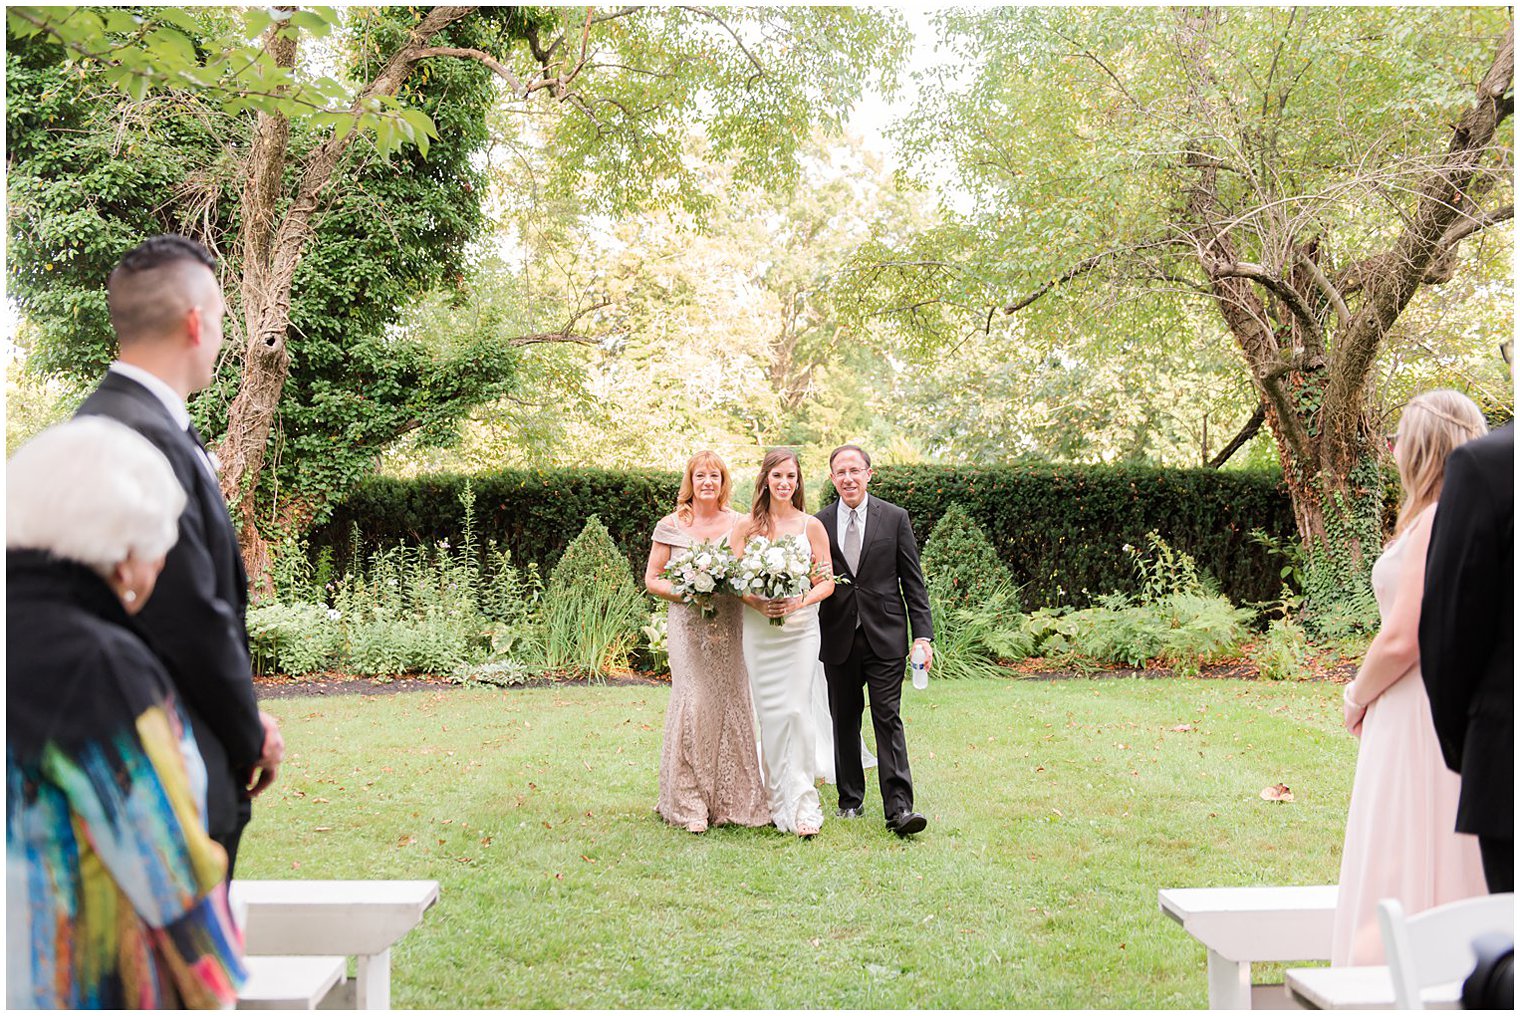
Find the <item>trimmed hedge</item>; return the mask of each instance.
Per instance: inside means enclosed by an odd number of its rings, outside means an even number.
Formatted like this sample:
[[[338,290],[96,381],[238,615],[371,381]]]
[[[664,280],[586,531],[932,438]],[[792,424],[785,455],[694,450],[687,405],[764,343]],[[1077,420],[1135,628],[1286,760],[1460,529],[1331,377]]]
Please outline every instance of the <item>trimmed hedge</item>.
[[[1145,546],[1145,534],[1154,529],[1171,545],[1189,553],[1235,604],[1274,600],[1280,590],[1279,563],[1246,536],[1255,527],[1286,539],[1297,536],[1287,494],[1277,474],[1122,467],[1033,465],[993,467],[885,466],[878,468],[870,492],[909,510],[920,547],[946,508],[959,501],[980,525],[1022,588],[1020,599],[1026,610],[1046,606],[1084,606],[1095,596],[1114,590],[1135,592],[1137,579],[1123,545]],[[481,542],[493,537],[520,565],[535,561],[546,575],[591,515],[598,514],[637,575],[642,575],[653,525],[672,510],[680,474],[659,470],[512,470],[472,476],[436,475],[410,480],[374,478],[361,485],[308,540],[313,556],[328,547],[340,572],[351,554],[350,532],[355,525],[367,545],[462,539],[462,495],[468,482],[475,493],[476,531]],[[735,482],[741,497],[748,484]]]

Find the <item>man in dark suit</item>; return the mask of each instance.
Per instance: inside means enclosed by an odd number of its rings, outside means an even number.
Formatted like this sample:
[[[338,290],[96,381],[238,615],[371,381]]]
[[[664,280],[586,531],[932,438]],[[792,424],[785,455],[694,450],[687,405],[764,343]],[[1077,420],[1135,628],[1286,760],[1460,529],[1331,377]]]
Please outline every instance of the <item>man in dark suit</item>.
[[[849,578],[820,604],[821,659],[825,667],[834,733],[836,775],[840,818],[859,818],[864,804],[865,779],[858,746],[865,691],[868,687],[878,760],[878,775],[887,827],[902,837],[923,831],[928,820],[913,810],[913,793],[903,725],[899,711],[910,623],[915,646],[922,645],[927,665],[932,661],[932,620],[917,548],[906,510],[866,493],[872,474],[869,456],[858,446],[844,445],[830,455],[830,479],[840,497],[817,514],[829,537],[834,574]]]
[[[188,496],[176,543],[168,555],[154,595],[136,619],[139,631],[164,663],[186,708],[207,772],[207,822],[209,834],[226,849],[230,882],[241,832],[251,816],[251,799],[273,782],[284,750],[277,722],[258,708],[253,688],[245,622],[247,580],[233,526],[210,459],[187,413],[185,400],[211,382],[222,342],[225,305],[211,256],[199,244],[181,236],[157,236],[126,253],[107,283],[109,314],[119,345],[119,358],[77,412],[112,417],[139,432],[164,453]]]
[[[1477,835],[1488,887],[1492,893],[1513,891],[1514,827],[1513,517],[1513,425],[1457,447],[1448,458],[1428,551],[1419,632],[1421,669],[1445,763],[1461,775],[1456,831]]]

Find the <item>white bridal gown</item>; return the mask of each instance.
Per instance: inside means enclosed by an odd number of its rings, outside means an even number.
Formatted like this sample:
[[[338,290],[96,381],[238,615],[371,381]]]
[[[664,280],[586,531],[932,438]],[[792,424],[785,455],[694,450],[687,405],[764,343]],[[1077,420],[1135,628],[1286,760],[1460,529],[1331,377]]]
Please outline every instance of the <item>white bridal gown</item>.
[[[822,827],[823,815],[815,783],[819,748],[819,733],[813,698],[813,683],[820,645],[818,606],[814,603],[787,616],[782,626],[773,626],[760,612],[745,606],[743,616],[743,652],[760,730],[761,759],[772,822],[784,832],[795,832],[799,826]]]

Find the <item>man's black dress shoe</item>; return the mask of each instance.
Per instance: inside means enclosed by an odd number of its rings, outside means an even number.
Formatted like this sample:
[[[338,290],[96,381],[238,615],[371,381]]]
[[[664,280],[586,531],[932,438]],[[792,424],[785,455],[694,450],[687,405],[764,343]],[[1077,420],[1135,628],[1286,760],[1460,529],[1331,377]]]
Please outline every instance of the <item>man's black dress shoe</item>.
[[[836,809],[836,816],[843,819],[857,819],[862,817],[862,812],[860,808],[852,807],[843,807]]]
[[[924,830],[927,825],[927,819],[921,814],[914,812],[905,812],[889,818],[886,824],[888,829],[900,836],[904,837],[918,833]]]

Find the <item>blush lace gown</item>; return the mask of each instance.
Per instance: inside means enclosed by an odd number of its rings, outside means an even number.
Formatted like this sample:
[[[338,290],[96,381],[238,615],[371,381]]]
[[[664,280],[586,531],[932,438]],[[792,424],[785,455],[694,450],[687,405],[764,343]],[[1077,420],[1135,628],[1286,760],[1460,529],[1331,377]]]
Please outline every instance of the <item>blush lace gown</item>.
[[[721,823],[763,827],[772,820],[755,748],[749,684],[742,650],[740,612],[747,609],[733,596],[717,596],[717,616],[704,620],[694,605],[670,603],[667,643],[672,684],[666,719],[659,774],[659,796],[656,810],[668,822],[697,833]],[[685,549],[695,541],[680,527],[662,519],[655,529],[653,541]]]
[[[1454,832],[1460,777],[1445,768],[1418,664],[1369,704],[1364,718],[1345,834],[1332,942],[1332,966],[1385,964],[1377,917],[1378,900],[1388,897],[1398,898],[1409,915],[1452,901],[1487,893],[1476,837]],[[1408,529],[1381,554],[1372,571],[1372,582],[1383,623],[1387,622],[1407,548]]]

